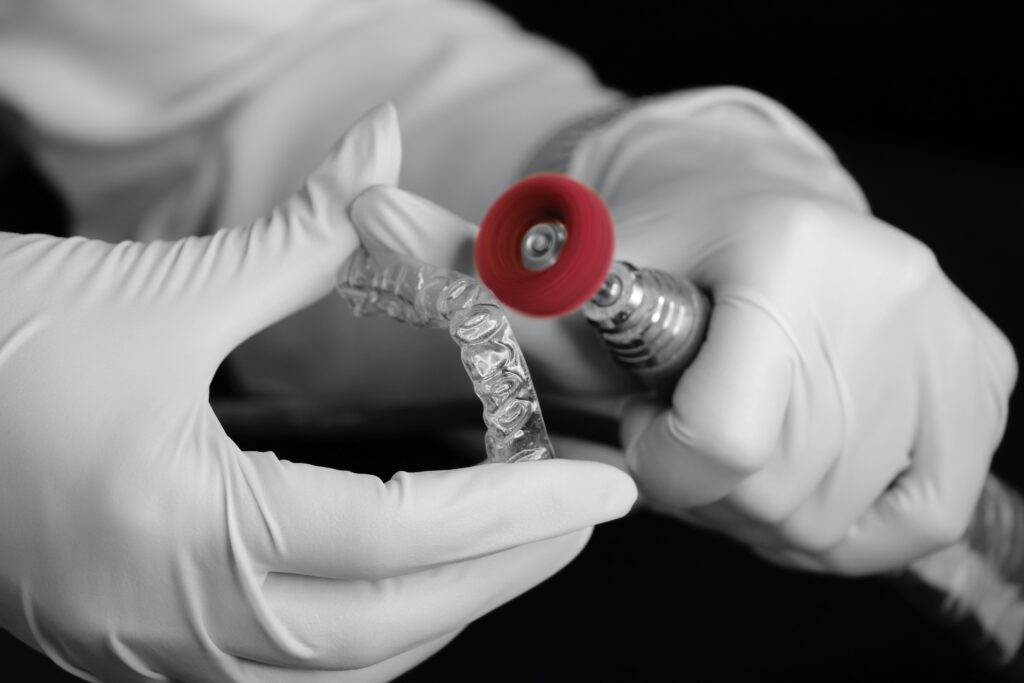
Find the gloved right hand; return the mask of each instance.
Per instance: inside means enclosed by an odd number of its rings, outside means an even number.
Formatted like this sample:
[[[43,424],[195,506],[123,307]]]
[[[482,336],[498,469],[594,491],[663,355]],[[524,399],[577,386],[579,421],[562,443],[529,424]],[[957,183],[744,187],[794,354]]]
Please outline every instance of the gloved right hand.
[[[651,507],[746,541],[766,558],[791,566],[850,575],[894,570],[958,540],[967,525],[1004,426],[1018,365],[1008,339],[944,275],[929,250],[902,232],[833,199],[800,195],[789,180],[729,157],[706,167],[688,168],[701,144],[723,149],[725,137],[704,141],[703,134],[655,111],[620,138],[614,129],[598,138],[577,170],[616,207],[622,260],[661,269],[680,279],[690,277],[711,295],[714,305],[706,338],[692,365],[677,383],[671,403],[637,399],[623,413],[621,466],[632,473]],[[472,229],[464,220],[422,198],[388,187],[365,192],[353,206],[353,216],[389,248],[427,254],[422,242],[438,244],[428,251],[439,266],[457,262]],[[514,328],[534,369],[537,350],[577,393],[606,379],[588,354],[571,355],[572,338],[553,324]],[[732,144],[761,161],[770,156],[763,146],[739,137]],[[798,153],[780,141],[786,154]]]
[[[444,472],[400,473],[386,483],[374,477],[280,460],[271,453],[242,452],[224,432],[208,403],[208,382],[226,354],[248,336],[329,292],[338,267],[359,243],[346,211],[353,198],[369,185],[395,183],[399,162],[397,128],[393,109],[382,107],[356,125],[298,194],[252,225],[176,242],[108,244],[92,240],[0,234],[0,625],[66,669],[92,681],[343,681],[393,678],[447,643],[464,625],[548,577],[574,557],[586,541],[590,525],[625,514],[636,496],[629,477],[603,464],[562,461],[484,465]]]

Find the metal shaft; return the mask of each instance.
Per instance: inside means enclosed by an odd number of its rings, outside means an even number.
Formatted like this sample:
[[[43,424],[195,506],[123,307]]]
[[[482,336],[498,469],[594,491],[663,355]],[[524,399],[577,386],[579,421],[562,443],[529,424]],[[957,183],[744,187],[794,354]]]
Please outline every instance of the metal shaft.
[[[652,269],[640,269],[622,261],[614,262],[601,289],[583,308],[584,316],[597,330],[616,361],[662,393],[669,394],[684,369],[691,362],[703,340],[710,312],[710,303],[706,296],[690,282],[677,280],[666,273]]]

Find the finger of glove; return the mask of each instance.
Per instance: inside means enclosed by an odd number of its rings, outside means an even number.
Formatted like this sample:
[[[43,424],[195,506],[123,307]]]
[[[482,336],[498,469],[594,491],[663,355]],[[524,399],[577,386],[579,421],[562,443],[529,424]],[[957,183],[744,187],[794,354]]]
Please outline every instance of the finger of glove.
[[[371,252],[393,252],[409,256],[428,264],[469,274],[473,273],[472,246],[477,230],[476,226],[426,199],[393,187],[377,186],[364,191],[352,204],[350,215],[363,246]]]
[[[764,467],[777,448],[790,396],[794,367],[791,342],[772,318],[742,299],[724,296],[716,300],[705,341],[691,366],[685,371],[674,392],[672,408],[666,409],[652,401],[639,401],[626,408],[621,429],[630,468],[645,494],[665,505],[684,507],[706,504],[722,498],[740,482]]]
[[[883,482],[891,481],[898,470],[879,471],[875,468],[850,468],[851,462],[841,463],[839,444],[823,442],[840,442],[845,433],[842,428],[829,427],[829,416],[817,414],[827,400],[796,400],[804,407],[802,424],[797,427],[792,419],[786,425],[779,449],[762,470],[742,481],[721,500],[686,510],[694,520],[702,525],[724,533],[735,539],[757,547],[781,547],[795,545],[801,548],[818,550],[831,545],[838,539],[832,530],[846,531],[854,518],[847,516],[852,509],[864,510],[867,503],[858,508],[850,499],[867,490],[879,492],[884,486],[851,483],[844,469],[854,469],[851,476]],[[810,442],[804,442],[804,437],[817,434]],[[791,402],[790,418],[794,415]]]
[[[618,469],[627,475],[631,477],[624,453],[619,449],[605,444],[562,435],[550,435],[552,444],[559,459],[568,460],[578,460],[602,463]],[[639,491],[633,507],[643,506],[646,501]]]
[[[344,670],[328,670],[297,667],[289,668],[279,667],[243,659],[236,660],[240,680],[253,681],[259,683],[363,683],[391,680],[426,660],[449,643],[458,635],[457,631],[416,646],[391,658],[363,668]]]
[[[739,508],[729,499],[686,510],[700,523],[765,552],[771,549],[796,552],[803,555],[823,552],[840,542],[854,523],[895,478],[905,465],[906,460],[898,457],[881,458],[876,462],[885,463],[885,467],[872,466],[862,467],[854,457],[833,462],[833,466],[819,483],[819,489],[814,491],[790,515],[774,520],[760,519]],[[890,447],[886,440],[891,434],[883,434],[882,438],[876,439],[878,448]],[[864,448],[873,448],[876,443],[865,443]],[[821,564],[820,559],[812,564]]]
[[[269,570],[335,578],[383,578],[485,555],[533,541],[557,536],[626,515],[637,496],[635,485],[627,475],[601,463],[554,460],[508,464],[494,463],[446,471],[399,473],[386,483],[375,477],[279,460],[271,453],[250,453],[242,457],[238,489],[252,494],[235,498],[246,544],[256,561]]]
[[[957,541],[966,530],[989,469],[991,458],[1002,436],[1006,418],[1006,388],[991,377],[986,353],[980,366],[962,361],[971,355],[962,347],[950,350],[956,357],[937,364],[934,353],[924,352],[936,367],[928,373],[929,383],[920,397],[918,436],[911,457],[911,467],[857,522],[842,541],[820,556],[835,571],[848,574],[863,574],[901,567],[913,560]],[[983,344],[981,338],[975,338],[970,344]]]
[[[959,538],[967,511],[975,506],[977,479],[984,475],[1005,426],[1008,399],[1017,372],[1012,350],[1001,333],[960,292],[955,292],[967,320],[974,321],[975,331],[966,326],[967,348],[951,348],[954,358],[945,363],[931,362],[932,367],[944,366],[944,371],[930,373],[934,386],[915,414],[935,416],[920,426],[913,423],[902,437],[888,431],[876,433],[875,442],[864,443],[859,450],[866,453],[894,447],[903,455],[880,459],[890,467],[859,468],[852,460],[840,461],[815,499],[790,521],[790,540],[816,538],[811,544],[769,552],[772,561],[807,570],[856,574],[898,568],[951,538]],[[888,547],[900,546],[899,528],[905,532],[908,545],[895,555],[867,540],[889,536]],[[955,446],[955,439],[973,434],[974,438],[963,439],[959,448],[969,449],[972,441],[979,450],[973,458]],[[948,495],[951,488],[955,489],[953,504],[926,501]],[[934,400],[943,396],[946,409],[937,409]],[[928,472],[945,480],[945,485],[929,480]],[[920,435],[931,435],[920,439],[912,455],[913,440]],[[933,447],[950,444],[944,455]],[[895,476],[906,469],[908,474],[897,481]],[[835,510],[847,510],[845,521]],[[941,341],[948,344],[953,336],[947,335]],[[933,322],[940,317],[933,314],[927,316]],[[972,358],[978,362],[973,366],[965,361]],[[904,404],[915,399],[903,398]]]
[[[836,460],[817,488],[792,515],[777,526],[778,546],[810,554],[825,552],[844,540],[853,526],[885,493],[888,488],[908,469],[917,425],[906,415],[894,410],[893,406],[913,406],[913,391],[903,391],[901,385],[887,391],[891,403],[879,404],[874,412],[861,414],[861,424],[872,425],[871,429],[861,431],[857,440],[844,455]]]
[[[226,350],[278,320],[301,309],[327,294],[333,287],[338,269],[359,244],[359,238],[348,216],[348,207],[358,194],[373,185],[397,182],[402,152],[396,112],[390,103],[377,107],[353,125],[300,190],[265,217],[249,226],[218,231],[207,242],[196,242],[191,246],[202,252],[182,261],[188,273],[187,290],[201,298],[201,311],[209,314],[205,320],[191,312],[189,329],[223,330]]]
[[[619,449],[605,444],[574,437],[562,435],[550,435],[551,441],[558,458],[562,460],[571,460],[597,462],[605,464],[616,468],[629,475],[628,465],[623,452]]]
[[[811,398],[807,395],[795,400],[801,407],[791,406],[787,435],[780,444],[782,452],[762,471],[744,481],[723,500],[691,510],[693,514],[733,537],[755,546],[797,549],[806,552],[821,552],[837,544],[855,522],[908,465],[913,424],[896,420],[894,425],[887,422],[893,415],[892,405],[911,405],[914,397],[899,384],[885,391],[891,403],[872,407],[875,412],[860,415],[863,424],[871,424],[874,428],[861,432],[854,451],[843,452],[843,441],[852,418],[836,421],[836,402],[827,395]],[[792,420],[794,412],[802,415],[800,420]]]
[[[307,667],[348,669],[371,666],[466,625],[552,576],[580,553],[592,533],[589,528],[568,535],[527,544],[471,560],[444,565],[408,575],[373,581],[341,581],[272,573],[263,586],[263,595],[293,645],[291,653],[281,652],[287,660],[268,662],[279,665],[300,664]],[[235,653],[252,658],[265,658],[268,653]],[[287,661],[289,654],[301,657],[296,663]]]

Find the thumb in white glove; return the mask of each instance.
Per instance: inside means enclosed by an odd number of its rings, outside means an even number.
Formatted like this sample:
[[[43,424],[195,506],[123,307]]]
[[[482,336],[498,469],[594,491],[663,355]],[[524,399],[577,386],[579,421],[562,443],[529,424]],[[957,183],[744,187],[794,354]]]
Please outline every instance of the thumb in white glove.
[[[385,105],[358,123],[296,195],[254,225],[175,242],[108,244],[90,240],[0,233],[0,603],[1,625],[66,669],[92,681],[359,680],[391,678],[433,653],[469,622],[546,578],[579,552],[592,525],[626,513],[636,494],[631,480],[608,466],[562,461],[482,466],[446,472],[401,473],[385,484],[375,477],[281,461],[271,453],[241,452],[223,431],[207,400],[210,378],[227,353],[251,334],[329,293],[338,267],[360,243],[347,214],[351,200],[370,185],[394,183],[398,175],[399,149],[395,111]]]

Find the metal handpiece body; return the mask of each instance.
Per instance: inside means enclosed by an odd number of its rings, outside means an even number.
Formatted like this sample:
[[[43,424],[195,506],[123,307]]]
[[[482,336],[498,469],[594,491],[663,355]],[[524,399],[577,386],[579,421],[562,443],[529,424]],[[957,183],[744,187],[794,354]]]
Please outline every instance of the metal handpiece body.
[[[708,298],[689,281],[680,281],[659,270],[638,268],[624,262],[615,261],[600,291],[583,308],[584,317],[597,330],[616,361],[662,395],[670,395],[682,372],[692,361],[705,335],[710,309]]]

